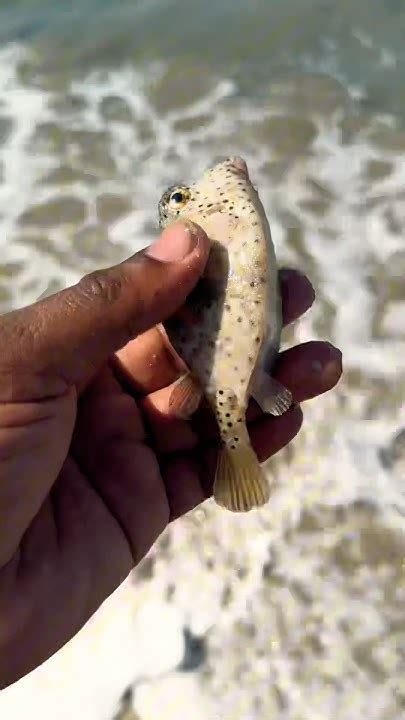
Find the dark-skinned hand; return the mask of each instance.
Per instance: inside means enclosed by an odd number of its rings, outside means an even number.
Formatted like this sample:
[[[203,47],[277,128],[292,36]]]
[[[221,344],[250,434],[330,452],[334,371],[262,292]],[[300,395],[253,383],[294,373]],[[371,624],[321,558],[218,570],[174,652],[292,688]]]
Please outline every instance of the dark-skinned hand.
[[[190,421],[177,419],[169,408],[170,386],[183,370],[157,325],[180,308],[202,273],[210,246],[204,231],[190,224],[177,224],[166,230],[155,244],[120,265],[85,277],[75,286],[25,308],[6,314],[0,320],[0,688],[9,685],[43,662],[75,635],[102,603],[119,586],[164,530],[168,523],[204,501],[211,492],[215,462],[215,432],[204,408]],[[341,376],[341,353],[328,343],[310,342],[280,353],[274,373],[293,393],[295,406],[281,418],[263,416],[252,402],[248,410],[249,432],[261,462],[290,442],[299,431],[303,418],[299,404],[331,389]],[[281,271],[284,325],[293,322],[311,306],[315,295],[308,280],[294,271]]]

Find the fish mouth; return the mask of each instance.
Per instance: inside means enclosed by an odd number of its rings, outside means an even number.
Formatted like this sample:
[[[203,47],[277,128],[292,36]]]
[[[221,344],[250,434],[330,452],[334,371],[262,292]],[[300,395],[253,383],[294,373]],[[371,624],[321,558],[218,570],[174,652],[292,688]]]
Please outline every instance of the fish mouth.
[[[215,170],[222,169],[220,170],[227,169],[239,174],[249,181],[249,174],[246,162],[242,157],[238,156],[230,156],[226,157],[222,156],[222,158],[217,158],[215,165],[212,165],[207,168],[206,173],[210,174]]]
[[[227,164],[237,171],[244,175],[249,180],[249,175],[247,165],[245,161],[241,156],[235,156],[228,159]]]

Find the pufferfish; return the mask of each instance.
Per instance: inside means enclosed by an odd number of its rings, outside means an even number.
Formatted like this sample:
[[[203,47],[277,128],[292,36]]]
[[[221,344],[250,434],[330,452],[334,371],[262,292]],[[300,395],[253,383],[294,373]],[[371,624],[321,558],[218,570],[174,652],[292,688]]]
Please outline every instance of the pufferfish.
[[[270,496],[269,484],[251,444],[245,417],[249,398],[253,397],[263,412],[281,416],[292,404],[291,392],[269,375],[279,349],[282,320],[277,265],[269,224],[257,191],[251,183],[246,163],[241,157],[231,157],[207,170],[195,184],[170,187],[163,195],[159,203],[159,225],[163,228],[180,219],[190,220],[204,229],[210,241],[210,253],[203,275],[180,313],[165,323],[165,330],[174,349],[187,366],[188,372],[177,381],[169,403],[174,407],[191,408],[200,397],[204,396],[215,415],[221,439],[213,491],[215,502],[231,511],[244,512],[267,503]]]

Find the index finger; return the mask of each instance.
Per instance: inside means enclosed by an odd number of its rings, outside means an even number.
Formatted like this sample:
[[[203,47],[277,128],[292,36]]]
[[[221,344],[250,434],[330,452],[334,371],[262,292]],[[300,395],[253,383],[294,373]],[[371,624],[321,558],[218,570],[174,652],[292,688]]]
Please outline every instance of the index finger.
[[[115,354],[114,366],[120,379],[130,387],[128,388],[140,394],[146,395],[161,389],[171,384],[184,370],[184,365],[175,353],[162,326],[156,326],[133,340]]]
[[[115,365],[120,378],[128,385],[129,389],[142,394],[147,394],[163,388],[175,381],[186,368],[173,349],[162,326],[157,326],[130,342],[116,354]],[[284,269],[279,272],[283,315],[283,324],[287,325],[297,319],[310,308],[313,303],[315,296],[314,290],[309,280],[299,272],[291,269]]]

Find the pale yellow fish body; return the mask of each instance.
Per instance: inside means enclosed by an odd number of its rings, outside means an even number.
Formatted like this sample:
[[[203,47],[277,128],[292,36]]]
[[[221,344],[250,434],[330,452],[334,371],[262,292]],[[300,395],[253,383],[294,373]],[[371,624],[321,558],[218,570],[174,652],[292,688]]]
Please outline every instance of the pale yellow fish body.
[[[251,394],[265,411],[281,415],[291,404],[290,392],[271,379],[268,373],[278,350],[282,323],[276,259],[268,222],[257,192],[250,181],[245,162],[240,158],[229,158],[206,172],[199,181],[189,186],[182,185],[170,188],[163,196],[159,205],[160,223],[163,227],[180,218],[191,220],[204,228],[211,242],[210,256],[202,279],[187,300],[186,311],[166,324],[166,330],[175,349],[187,365],[215,413],[223,443],[219,459],[213,495],[218,503],[233,511],[245,511],[265,503],[269,497],[269,487],[250,444],[245,422],[245,412]]]

